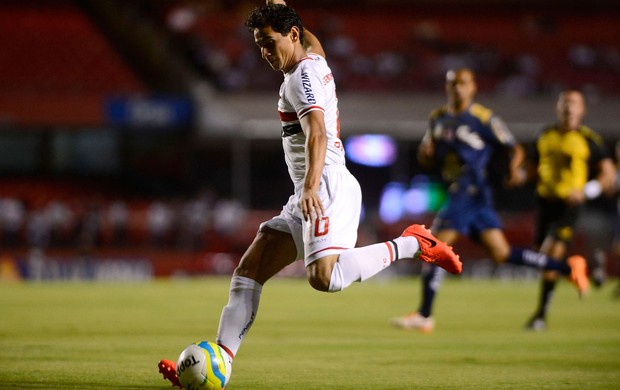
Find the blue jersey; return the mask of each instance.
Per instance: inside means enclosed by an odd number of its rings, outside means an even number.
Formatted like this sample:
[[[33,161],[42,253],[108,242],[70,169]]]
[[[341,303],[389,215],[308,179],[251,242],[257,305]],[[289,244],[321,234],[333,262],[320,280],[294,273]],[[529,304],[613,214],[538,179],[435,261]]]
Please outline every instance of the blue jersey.
[[[427,142],[430,137],[435,146],[435,161],[441,172],[442,177],[448,185],[448,202],[438,215],[438,228],[449,228],[458,230],[463,234],[471,235],[487,228],[501,227],[492,207],[492,191],[487,175],[487,167],[495,148],[499,146],[512,147],[516,144],[515,138],[501,119],[493,114],[491,110],[475,102],[464,112],[453,114],[445,107],[435,110],[430,117],[429,128],[425,137]]]
[[[434,111],[431,115],[427,137],[431,137],[435,145],[435,158],[440,168],[443,179],[458,191],[482,192],[488,187],[487,166],[495,147],[500,145],[511,147],[515,145],[515,139],[503,121],[487,108],[479,104],[472,104],[466,111],[456,114],[450,113],[446,106]]]

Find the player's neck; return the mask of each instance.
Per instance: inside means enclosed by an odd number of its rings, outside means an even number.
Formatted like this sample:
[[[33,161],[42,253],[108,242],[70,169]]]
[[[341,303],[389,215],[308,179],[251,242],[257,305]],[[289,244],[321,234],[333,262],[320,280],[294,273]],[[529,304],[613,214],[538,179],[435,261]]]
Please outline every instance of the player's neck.
[[[468,110],[472,103],[473,102],[449,102],[448,107],[449,111],[454,114],[459,114]]]
[[[287,74],[294,70],[299,64],[302,60],[308,57],[308,55],[306,51],[300,46],[300,47],[296,49],[293,55],[293,58],[290,65],[281,71],[285,74]]]
[[[578,130],[580,127],[581,126],[580,123],[575,124],[565,123],[560,122],[559,124],[558,122],[558,130],[560,130],[562,132],[569,132],[574,130]]]

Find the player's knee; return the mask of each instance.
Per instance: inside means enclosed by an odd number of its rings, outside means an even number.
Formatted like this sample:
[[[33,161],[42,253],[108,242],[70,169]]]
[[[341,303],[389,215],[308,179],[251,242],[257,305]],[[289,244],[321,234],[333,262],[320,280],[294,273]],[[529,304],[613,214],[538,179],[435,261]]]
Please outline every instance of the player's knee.
[[[256,280],[257,278],[257,274],[256,270],[250,269],[246,267],[244,267],[240,265],[236,268],[234,272],[234,276],[239,276],[248,278]]]
[[[509,251],[497,251],[491,253],[491,258],[497,263],[503,263],[507,261],[509,257]]]
[[[500,245],[492,247],[491,247],[489,252],[491,258],[497,263],[503,263],[507,261],[510,256],[510,252],[511,250],[509,246],[507,245]]]
[[[328,292],[330,287],[330,283],[332,270],[332,267],[323,266],[317,262],[310,265],[306,268],[306,271],[309,284],[316,290],[324,292]]]
[[[547,281],[548,282],[555,282],[559,280],[560,278],[560,274],[556,271],[552,270],[548,270],[544,272],[543,273],[543,280]]]
[[[246,277],[255,280],[257,280],[259,276],[259,269],[257,261],[252,261],[252,257],[243,256],[239,264],[235,269],[233,274],[236,276]]]
[[[308,279],[310,285],[316,290],[323,292],[328,292],[329,290],[329,280],[326,281],[324,278],[322,278],[313,277]]]

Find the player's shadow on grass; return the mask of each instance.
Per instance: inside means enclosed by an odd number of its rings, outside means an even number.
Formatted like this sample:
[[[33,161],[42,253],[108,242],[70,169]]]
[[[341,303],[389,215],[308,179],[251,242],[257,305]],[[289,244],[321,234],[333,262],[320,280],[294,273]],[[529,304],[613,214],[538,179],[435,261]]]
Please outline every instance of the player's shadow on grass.
[[[67,382],[59,383],[51,383],[43,381],[38,382],[10,381],[0,381],[0,389],[36,389],[59,390],[77,389],[84,390],[103,390],[107,389],[122,390],[133,390],[158,389],[158,390],[171,388],[170,385],[163,382],[161,385],[138,385],[134,384],[128,385],[119,385],[115,383],[95,383],[75,382],[71,383]]]

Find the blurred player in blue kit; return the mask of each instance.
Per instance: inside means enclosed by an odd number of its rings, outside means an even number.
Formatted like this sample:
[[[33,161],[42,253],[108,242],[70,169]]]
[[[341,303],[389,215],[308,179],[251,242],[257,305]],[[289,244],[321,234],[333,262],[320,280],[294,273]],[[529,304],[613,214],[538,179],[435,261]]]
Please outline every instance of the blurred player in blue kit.
[[[263,59],[275,70],[283,72],[284,80],[280,88],[277,108],[282,127],[281,131],[285,160],[295,190],[279,215],[260,225],[256,237],[243,256],[231,279],[228,305],[222,310],[216,341],[228,354],[231,362],[256,318],[263,285],[286,266],[297,260],[304,260],[309,284],[318,291],[333,292],[341,291],[353,283],[366,280],[400,259],[414,257],[437,265],[453,273],[460,273],[462,264],[451,248],[434,237],[421,224],[407,227],[401,236],[386,242],[355,248],[361,211],[361,190],[357,181],[345,166],[345,152],[340,138],[340,126],[335,83],[332,73],[325,60],[325,54],[318,39],[305,28],[296,12],[281,1],[267,1],[266,5],[252,11],[246,22]],[[161,360],[159,367],[165,378],[178,385],[174,362]]]
[[[524,184],[526,177],[523,167],[525,153],[522,146],[518,144],[504,122],[489,109],[474,101],[477,88],[474,72],[466,67],[448,71],[446,77],[447,104],[431,112],[428,129],[418,149],[418,159],[423,167],[438,170],[447,186],[448,195],[447,200],[433,222],[432,230],[438,239],[453,246],[463,234],[483,246],[493,260],[499,263],[507,262],[511,264],[558,272],[569,276],[580,292],[585,292],[588,288],[587,268],[585,259],[578,255],[561,261],[528,249],[511,248],[502,229],[501,223],[493,207],[493,192],[487,173],[492,154],[496,148],[508,148],[510,152],[509,170],[506,184],[513,187]],[[431,314],[435,297],[445,274],[440,268],[430,265],[424,267],[422,278],[422,299],[418,310],[391,320],[392,325],[402,328],[429,332],[434,329],[434,320]]]

